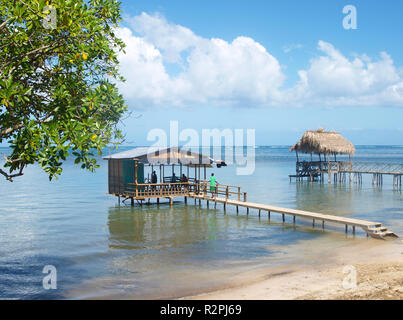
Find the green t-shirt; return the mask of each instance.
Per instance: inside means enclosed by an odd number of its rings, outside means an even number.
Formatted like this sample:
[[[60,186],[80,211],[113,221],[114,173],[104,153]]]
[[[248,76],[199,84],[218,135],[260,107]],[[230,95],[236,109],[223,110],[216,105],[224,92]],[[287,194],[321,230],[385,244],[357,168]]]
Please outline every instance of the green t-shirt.
[[[215,186],[216,184],[216,177],[215,176],[211,176],[210,179],[210,186]]]

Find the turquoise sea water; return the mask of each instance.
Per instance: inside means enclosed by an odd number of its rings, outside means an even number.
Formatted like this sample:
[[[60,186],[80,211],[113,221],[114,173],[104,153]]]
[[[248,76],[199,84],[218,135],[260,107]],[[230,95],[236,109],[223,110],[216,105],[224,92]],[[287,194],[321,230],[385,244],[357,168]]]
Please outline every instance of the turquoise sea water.
[[[264,265],[280,265],[292,263],[299,254],[295,250],[284,253],[281,249],[314,241],[336,245],[363,240],[362,233],[355,239],[340,232],[322,232],[320,228],[312,229],[309,221],[294,227],[291,223],[281,224],[281,218],[273,214],[270,222],[264,214],[260,219],[253,210],[248,217],[243,210],[237,217],[234,208],[227,208],[227,215],[223,214],[222,206],[206,208],[205,204],[197,205],[191,199],[186,206],[179,197],[171,209],[167,203],[131,207],[129,203],[118,205],[117,199],[107,194],[107,162],[100,159],[101,167],[95,174],[83,171],[70,160],[65,164],[63,174],[58,181],[49,182],[45,173],[35,166],[27,169],[25,175],[11,183],[0,180],[0,298],[32,299],[49,298],[76,298],[121,297],[150,298],[173,297],[197,292],[229,282],[237,273]],[[401,191],[393,191],[392,177],[385,177],[382,189],[371,185],[371,176],[364,177],[363,185],[347,184],[335,185],[289,181],[288,175],[295,172],[295,155],[287,151],[290,146],[270,146],[255,148],[256,159],[254,175],[236,176],[235,165],[212,170],[220,183],[240,186],[248,193],[248,201],[259,202],[280,206],[308,210],[381,222],[397,233],[403,234],[403,199]],[[365,161],[403,163],[403,146],[358,146],[355,161]],[[45,290],[42,285],[43,267],[51,264],[57,268],[57,290]],[[3,148],[0,153],[7,153],[9,149]]]

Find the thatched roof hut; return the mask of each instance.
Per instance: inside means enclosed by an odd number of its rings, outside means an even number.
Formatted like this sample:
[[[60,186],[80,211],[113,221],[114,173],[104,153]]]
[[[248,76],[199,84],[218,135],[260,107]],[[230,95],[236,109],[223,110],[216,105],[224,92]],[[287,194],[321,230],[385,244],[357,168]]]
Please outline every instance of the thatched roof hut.
[[[356,149],[353,144],[344,138],[340,133],[336,132],[327,132],[322,129],[317,130],[313,130],[305,132],[300,141],[290,148],[290,151],[294,151],[303,153],[323,155],[335,154],[346,154],[350,156],[355,154]]]

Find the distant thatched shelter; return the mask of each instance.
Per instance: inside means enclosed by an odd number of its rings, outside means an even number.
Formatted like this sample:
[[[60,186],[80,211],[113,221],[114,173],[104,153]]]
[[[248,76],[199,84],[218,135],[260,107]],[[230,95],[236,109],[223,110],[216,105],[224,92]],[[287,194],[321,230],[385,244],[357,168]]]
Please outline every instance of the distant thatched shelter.
[[[296,151],[296,153],[298,158],[298,152],[310,154],[324,155],[346,154],[350,156],[355,154],[355,149],[354,145],[343,137],[340,133],[336,132],[327,132],[322,129],[317,130],[313,130],[305,132],[300,141],[290,148],[290,151]]]

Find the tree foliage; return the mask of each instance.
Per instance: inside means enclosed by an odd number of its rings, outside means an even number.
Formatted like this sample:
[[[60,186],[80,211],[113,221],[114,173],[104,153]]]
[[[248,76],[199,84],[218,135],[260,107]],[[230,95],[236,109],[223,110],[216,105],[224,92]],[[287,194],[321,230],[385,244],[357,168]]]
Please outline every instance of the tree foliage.
[[[124,80],[119,76],[117,55],[124,47],[124,43],[113,33],[121,18],[120,3],[115,0],[52,0],[1,0],[0,5],[0,143],[8,141],[12,150],[0,172],[10,181],[15,177],[23,174],[24,167],[38,162],[51,179],[61,174],[63,161],[69,156],[74,156],[76,164],[92,171],[98,167],[94,153],[100,153],[107,144],[118,142],[123,138],[117,126],[120,119],[126,110],[123,99],[114,84],[114,80]],[[51,18],[51,13],[55,13],[55,22]]]

